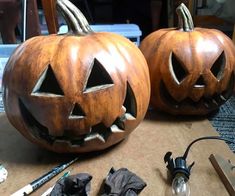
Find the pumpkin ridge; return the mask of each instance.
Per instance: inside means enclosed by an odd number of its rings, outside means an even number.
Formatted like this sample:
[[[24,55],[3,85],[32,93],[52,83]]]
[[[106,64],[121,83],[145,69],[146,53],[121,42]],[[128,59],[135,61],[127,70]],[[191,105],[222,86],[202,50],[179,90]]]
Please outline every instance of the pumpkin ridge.
[[[150,54],[152,55],[148,56],[147,60],[153,57],[151,56],[154,56],[154,52],[151,52],[157,50],[158,50],[161,44],[163,39],[166,37],[169,32],[164,32],[156,41],[154,38],[154,42],[155,42],[153,46],[152,45],[151,50]]]
[[[121,57],[125,60],[125,65],[126,63],[130,64],[129,63],[126,59],[126,56],[122,54],[122,53],[119,48],[118,46],[117,48],[117,44],[112,37],[115,36],[116,36],[116,34],[107,32],[106,34],[106,31],[103,35],[103,37],[108,41],[104,41],[110,43],[115,47],[115,48],[120,56]],[[101,44],[104,49],[105,47],[105,51],[108,53],[110,53],[110,51],[104,43],[103,39],[101,40],[98,36],[100,33],[96,35],[94,35],[95,40],[100,44]],[[117,70],[116,65],[115,67],[116,73],[118,78],[120,79],[125,78],[123,74],[125,74],[118,71]],[[119,81],[123,83],[124,85],[125,81],[121,80]],[[120,38],[119,35],[118,37]],[[124,102],[124,97],[123,100]]]
[[[221,41],[218,37],[222,37],[223,36],[223,41],[225,41],[230,47],[233,51],[233,55],[232,53],[229,55],[233,56],[231,55],[235,56],[235,48],[233,42],[231,42],[229,37],[226,35],[225,36],[221,35],[221,34],[222,33],[217,30],[214,31],[210,30],[211,34],[213,34],[220,44],[221,43],[223,45],[222,39]],[[230,53],[231,51],[229,50],[228,52]]]

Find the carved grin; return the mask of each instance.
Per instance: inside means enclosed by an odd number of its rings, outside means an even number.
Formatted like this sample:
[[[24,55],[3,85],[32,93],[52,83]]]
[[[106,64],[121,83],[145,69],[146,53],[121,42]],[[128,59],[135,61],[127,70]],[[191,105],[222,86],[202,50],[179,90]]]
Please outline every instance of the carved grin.
[[[73,136],[66,134],[72,131],[64,129],[64,136],[54,136],[49,134],[50,132],[47,127],[41,124],[31,113],[27,108],[21,99],[19,97],[19,106],[22,116],[32,135],[36,138],[40,140],[41,139],[45,141],[52,146],[55,143],[66,143],[72,146],[81,146],[86,144],[84,143],[92,141],[98,140],[104,143],[106,142],[111,134],[119,134],[125,132],[125,122],[128,121],[136,120],[137,113],[137,109],[135,97],[133,92],[128,82],[127,83],[126,96],[122,108],[123,113],[121,116],[117,117],[110,127],[107,127],[101,122],[93,126],[88,130],[87,129],[87,133],[79,136]],[[86,116],[79,104],[75,104],[67,120],[79,120]],[[79,128],[75,131],[79,132]]]
[[[211,110],[213,110],[217,108],[221,105],[228,100],[228,98],[232,95],[233,91],[234,77],[233,73],[230,78],[230,80],[226,89],[226,90],[219,94],[215,93],[213,96],[209,97],[201,97],[199,101],[196,102],[189,98],[187,98],[179,102],[174,99],[170,94],[167,89],[163,81],[160,82],[160,93],[161,99],[166,103],[164,104],[169,105],[175,109],[180,109],[184,108],[189,107],[193,109],[199,109],[203,107],[204,108]],[[197,88],[197,86],[194,87]]]
[[[30,130],[34,137],[38,139],[42,139],[52,145],[56,142],[65,143],[69,143],[72,147],[73,145],[77,146],[81,146],[85,144],[85,143],[93,140],[97,140],[97,139],[104,143],[108,140],[108,138],[111,134],[115,134],[124,132],[125,130],[125,122],[128,120],[135,120],[135,117],[133,116],[129,113],[125,113],[121,116],[116,119],[110,127],[105,127],[104,123],[100,123],[91,127],[88,134],[82,135],[78,137],[66,136],[68,135],[60,136],[53,136],[49,134],[49,132],[48,128],[43,125],[35,119],[31,113],[28,110],[22,101],[19,98],[19,105],[23,118],[26,123],[30,128]],[[64,130],[64,134],[65,133],[69,130]],[[125,109],[124,105],[123,108]]]

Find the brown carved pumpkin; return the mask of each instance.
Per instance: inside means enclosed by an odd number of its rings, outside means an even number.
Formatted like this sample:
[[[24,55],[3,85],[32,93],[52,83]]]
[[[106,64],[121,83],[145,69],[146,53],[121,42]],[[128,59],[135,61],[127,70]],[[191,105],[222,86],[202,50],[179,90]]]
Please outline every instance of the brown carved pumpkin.
[[[63,12],[68,22],[72,22],[69,27],[77,34],[40,36],[32,38],[23,43],[14,51],[7,64],[3,75],[4,99],[5,111],[11,123],[28,139],[32,142],[53,151],[60,152],[81,152],[94,151],[104,149],[120,141],[136,128],[146,113],[150,96],[150,84],[148,68],[144,57],[138,48],[126,38],[112,33],[95,33],[91,31],[89,26],[86,21],[77,8],[67,0],[58,0],[57,5]],[[76,23],[78,19],[80,26]]]
[[[175,28],[161,29],[150,34],[141,43],[140,48],[146,59],[149,67],[151,84],[151,96],[150,103],[156,108],[174,114],[199,115],[206,114],[216,109],[228,99],[232,95],[234,83],[235,49],[233,43],[226,35],[219,31],[214,29],[198,28],[194,28],[190,13],[183,3],[177,9],[177,13],[179,17],[179,27]]]

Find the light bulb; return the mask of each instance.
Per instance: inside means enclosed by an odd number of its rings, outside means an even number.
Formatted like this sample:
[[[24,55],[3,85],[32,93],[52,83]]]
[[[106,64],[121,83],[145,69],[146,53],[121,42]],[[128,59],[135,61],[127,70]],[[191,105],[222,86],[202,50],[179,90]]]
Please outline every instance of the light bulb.
[[[182,173],[177,173],[172,182],[172,195],[175,196],[189,196],[190,194],[190,189],[188,181],[188,178]]]

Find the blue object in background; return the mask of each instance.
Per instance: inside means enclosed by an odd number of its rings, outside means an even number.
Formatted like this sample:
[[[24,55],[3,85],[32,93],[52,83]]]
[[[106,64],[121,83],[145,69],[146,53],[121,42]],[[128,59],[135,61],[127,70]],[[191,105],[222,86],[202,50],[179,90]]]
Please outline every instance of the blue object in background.
[[[18,45],[19,44],[0,44],[0,59],[5,58],[9,58],[9,57]]]
[[[12,53],[18,45],[19,44],[0,44],[0,112],[4,112],[4,110],[2,98],[1,93],[2,95],[2,78],[4,69],[7,62]]]
[[[90,25],[91,29],[96,32],[111,32],[119,34],[129,39],[133,42],[138,46],[139,46],[140,42],[140,37],[142,34],[142,33],[138,25],[134,24],[106,24],[102,25]],[[59,34],[64,34],[68,32],[68,26],[66,25],[62,25],[59,29]]]
[[[0,44],[0,93],[2,90],[2,78],[4,69],[9,57],[10,57],[12,53],[18,45],[19,44]]]

